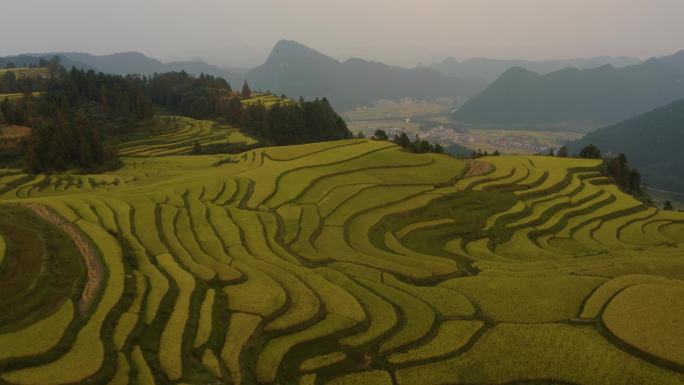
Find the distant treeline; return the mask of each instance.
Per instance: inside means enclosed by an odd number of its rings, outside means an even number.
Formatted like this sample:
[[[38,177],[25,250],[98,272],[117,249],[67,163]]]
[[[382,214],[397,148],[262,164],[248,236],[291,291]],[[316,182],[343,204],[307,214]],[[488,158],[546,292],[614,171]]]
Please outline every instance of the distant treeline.
[[[24,97],[12,101],[6,98],[0,101],[0,123],[31,127],[31,133],[23,145],[23,154],[26,168],[32,172],[62,171],[73,168],[90,171],[114,166],[118,163],[114,149],[106,149],[106,138],[135,132],[142,122],[154,117],[157,110],[200,119],[212,119],[226,121],[254,136],[264,145],[287,145],[350,138],[351,134],[342,118],[336,113],[326,99],[274,105],[269,108],[259,103],[244,107],[240,98],[252,94],[246,83],[240,93],[233,92],[230,86],[224,79],[207,75],[193,76],[183,72],[158,74],[148,77],[110,75],[75,69],[67,71],[59,65],[59,58],[42,63],[48,68],[49,77],[16,77],[11,70],[2,76],[0,93],[24,93]],[[32,92],[41,92],[40,96],[33,96]],[[222,151],[220,146],[210,151]],[[228,152],[237,151],[231,145]]]
[[[391,141],[406,150],[411,152],[420,154],[429,153],[444,153],[443,147],[438,143],[432,145],[429,141],[422,139],[417,135],[413,141],[410,140],[407,134],[402,132],[401,134],[395,135]],[[372,137],[373,140],[389,141],[390,140],[386,132],[381,129],[377,129]],[[363,133],[359,132],[357,136],[359,138],[364,138]]]

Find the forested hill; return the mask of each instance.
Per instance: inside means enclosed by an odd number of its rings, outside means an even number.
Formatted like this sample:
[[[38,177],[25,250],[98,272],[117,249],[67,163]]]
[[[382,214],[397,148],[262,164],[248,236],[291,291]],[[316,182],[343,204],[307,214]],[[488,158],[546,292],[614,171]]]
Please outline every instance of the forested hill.
[[[336,108],[344,110],[382,99],[395,99],[405,97],[428,99],[438,97],[457,97],[463,100],[484,89],[486,82],[482,80],[463,80],[452,78],[433,70],[425,68],[407,69],[359,59],[352,59],[342,62],[293,41],[280,41],[276,45],[266,62],[262,65],[248,72],[246,76],[250,83],[257,88],[298,97],[310,98],[320,96],[327,97]]]
[[[115,168],[118,164],[116,153],[107,146],[107,141],[118,137],[144,134],[152,126],[154,131],[169,129],[157,120],[157,111],[200,119],[241,129],[264,145],[285,145],[351,138],[351,134],[342,118],[335,112],[325,98],[299,102],[266,94],[253,95],[247,83],[236,93],[225,79],[208,75],[193,76],[185,72],[161,73],[150,77],[110,75],[72,68],[69,72],[59,65],[59,57],[54,57],[43,71],[50,76],[16,77],[13,69],[4,70],[5,74],[0,77],[0,166],[24,167],[31,172],[65,171],[73,168],[91,172],[107,168]],[[19,127],[30,135],[8,146],[1,131],[6,126]],[[229,146],[222,147],[212,146],[211,152],[236,150]],[[268,106],[260,100],[269,100]],[[199,147],[197,153],[204,153]]]
[[[680,100],[669,105],[657,109],[632,119],[592,132],[579,140],[568,144],[569,149],[575,153],[588,144],[593,144],[599,147],[606,154],[616,154],[623,153],[627,155],[631,163],[640,170],[647,184],[654,187],[671,191],[684,192],[684,152],[682,148],[684,141],[684,100]]]
[[[608,65],[586,70],[567,69],[544,75],[540,75],[521,68],[510,69],[484,91],[464,104],[454,115],[457,120],[464,123],[493,124],[563,125],[594,128],[624,120],[684,97],[684,50],[674,55],[646,61],[641,64],[620,68]]]

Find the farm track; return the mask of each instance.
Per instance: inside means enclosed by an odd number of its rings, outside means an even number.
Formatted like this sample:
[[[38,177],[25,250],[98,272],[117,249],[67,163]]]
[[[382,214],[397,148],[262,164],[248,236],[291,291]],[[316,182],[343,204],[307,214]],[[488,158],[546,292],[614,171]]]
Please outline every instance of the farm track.
[[[59,227],[74,243],[80,252],[86,267],[86,279],[78,306],[79,313],[83,316],[87,315],[102,289],[105,269],[91,240],[73,224],[66,221],[51,211],[47,206],[40,204],[30,204],[29,207],[42,218],[53,225]]]
[[[0,368],[10,361],[12,370],[0,374],[0,384],[66,383],[177,384],[222,383],[249,384],[429,384],[505,383],[612,384],[618,382],[681,384],[684,376],[676,351],[656,351],[604,317],[623,311],[625,298],[617,296],[627,288],[657,282],[667,290],[684,285],[684,215],[649,209],[599,177],[597,161],[540,157],[494,157],[464,162],[441,155],[407,153],[387,143],[359,140],[259,149],[236,155],[182,157],[192,143],[189,138],[207,128],[192,122],[175,132],[123,144],[126,167],[106,175],[31,176],[9,171],[0,178],[0,203],[27,204],[49,222],[60,225],[84,255],[87,268],[79,309],[84,322],[64,331],[62,356],[0,359]],[[55,374],[80,354],[85,368],[76,373]],[[666,324],[660,335],[679,332]],[[591,351],[604,359],[598,368]]]

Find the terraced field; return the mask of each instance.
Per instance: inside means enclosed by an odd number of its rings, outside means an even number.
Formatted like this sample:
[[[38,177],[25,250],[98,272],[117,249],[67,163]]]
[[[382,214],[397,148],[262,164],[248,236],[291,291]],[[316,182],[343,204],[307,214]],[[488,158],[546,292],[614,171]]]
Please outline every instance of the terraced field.
[[[47,68],[39,67],[41,68],[19,67],[17,68],[13,68],[9,69],[5,68],[0,68],[0,76],[2,76],[9,72],[14,73],[16,77],[49,77],[49,72]]]
[[[162,116],[163,123],[171,129],[155,134],[137,138],[131,138],[118,145],[119,155],[134,157],[152,157],[176,155],[187,155],[192,153],[193,146],[197,141],[203,146],[228,143],[237,143],[252,144],[256,142],[253,138],[248,137],[235,128],[218,124],[213,121],[199,120],[177,116]]]
[[[4,101],[6,99],[10,102],[14,102],[24,97],[24,93],[10,93],[8,94],[0,94],[0,102]],[[41,92],[35,92],[31,94],[35,97],[40,96]]]
[[[495,157],[467,163],[444,155],[407,153],[387,142],[356,140],[260,149],[229,156],[180,156],[191,133],[180,132],[123,147],[125,168],[102,175],[27,175],[7,169],[0,173],[0,340],[0,384],[332,384],[337,385],[500,384],[684,384],[683,330],[684,250],[684,213],[657,211],[624,194],[597,172],[599,161],[542,157]]]
[[[278,96],[270,94],[254,93],[248,98],[242,99],[240,100],[244,106],[248,106],[261,103],[264,107],[269,108],[277,104],[288,104],[292,102],[290,99],[284,99]]]

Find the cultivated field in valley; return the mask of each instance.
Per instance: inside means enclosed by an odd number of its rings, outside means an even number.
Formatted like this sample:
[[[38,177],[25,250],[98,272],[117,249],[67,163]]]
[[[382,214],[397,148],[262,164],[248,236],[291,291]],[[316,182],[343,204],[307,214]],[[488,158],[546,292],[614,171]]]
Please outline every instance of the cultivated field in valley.
[[[337,384],[409,385],[426,384],[681,384],[684,380],[682,319],[684,304],[684,213],[657,211],[623,193],[598,173],[599,161],[542,157],[494,157],[465,162],[444,155],[407,153],[388,142],[354,140],[252,150],[238,155],[182,156],[202,129],[191,123],[172,134],[122,146],[125,167],[102,175],[26,175],[10,169],[0,173],[0,336],[0,384]]]

